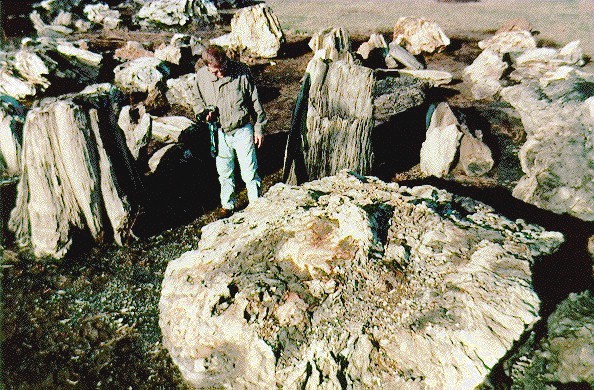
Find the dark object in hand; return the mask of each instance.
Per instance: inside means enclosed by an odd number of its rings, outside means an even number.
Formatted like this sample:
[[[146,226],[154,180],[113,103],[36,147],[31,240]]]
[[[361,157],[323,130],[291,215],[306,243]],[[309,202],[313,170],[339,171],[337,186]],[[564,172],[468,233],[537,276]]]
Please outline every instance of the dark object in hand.
[[[213,105],[207,105],[202,112],[197,115],[197,119],[198,121],[207,122],[207,118],[210,113],[214,113],[215,114],[211,116],[211,122],[215,122],[218,117],[219,111],[218,107],[217,107]]]

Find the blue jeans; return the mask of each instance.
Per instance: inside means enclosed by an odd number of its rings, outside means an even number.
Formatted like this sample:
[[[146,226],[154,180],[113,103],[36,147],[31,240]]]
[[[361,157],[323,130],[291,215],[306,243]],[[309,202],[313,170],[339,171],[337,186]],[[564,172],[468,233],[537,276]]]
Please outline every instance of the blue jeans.
[[[235,206],[235,180],[234,176],[235,162],[235,155],[238,160],[242,179],[246,185],[248,200],[252,201],[259,197],[259,191],[261,180],[257,173],[257,162],[256,151],[254,141],[254,130],[252,124],[248,124],[243,127],[237,129],[230,134],[224,132],[219,129],[218,136],[218,155],[216,158],[216,166],[219,177],[221,189],[220,196],[222,208],[233,210]]]

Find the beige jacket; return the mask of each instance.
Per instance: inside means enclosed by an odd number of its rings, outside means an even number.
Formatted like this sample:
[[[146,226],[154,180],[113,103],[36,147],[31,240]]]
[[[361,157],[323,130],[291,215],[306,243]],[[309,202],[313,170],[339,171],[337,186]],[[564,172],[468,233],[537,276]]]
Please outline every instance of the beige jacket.
[[[258,98],[258,93],[248,66],[242,63],[229,60],[228,65],[228,75],[219,79],[204,67],[198,70],[196,79],[200,98],[194,110],[196,115],[200,114],[206,106],[211,105],[218,107],[220,115],[219,119],[221,127],[224,132],[230,132],[249,123],[251,119],[255,119],[254,128],[255,133],[262,134],[267,121],[267,117]]]

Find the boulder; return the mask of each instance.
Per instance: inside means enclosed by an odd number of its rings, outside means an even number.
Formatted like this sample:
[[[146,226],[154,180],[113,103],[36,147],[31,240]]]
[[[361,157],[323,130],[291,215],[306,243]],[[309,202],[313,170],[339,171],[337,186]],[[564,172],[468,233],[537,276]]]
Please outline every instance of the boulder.
[[[98,242],[105,241],[107,232],[111,232],[116,243],[121,245],[129,237],[131,225],[134,218],[134,191],[140,182],[126,151],[124,137],[116,123],[117,111],[122,98],[116,89],[107,84],[90,87],[77,94],[43,100],[28,112],[24,127],[21,166],[21,179],[17,188],[16,206],[11,213],[9,228],[14,231],[18,243],[23,246],[31,244],[35,256],[61,258],[71,248],[76,231],[85,231]]]
[[[409,69],[416,70],[420,70],[426,67],[422,64],[411,54],[404,48],[392,41],[389,45],[389,51],[386,57],[385,61],[388,68],[398,68],[400,63],[405,67]]]
[[[375,49],[388,49],[388,45],[385,40],[382,34],[372,34],[367,42],[362,43],[357,50],[357,53],[360,54],[363,59],[368,59],[371,51]]]
[[[22,135],[22,131],[23,127],[25,110],[17,101],[6,96],[0,96],[0,174],[12,175],[16,175],[20,174]]]
[[[152,117],[152,138],[160,142],[166,143],[173,142],[177,142],[181,132],[194,124],[193,121],[183,116],[167,116],[165,117]]]
[[[217,41],[212,39],[211,43],[230,47],[234,50],[241,51],[246,51],[250,56],[265,58],[273,58],[277,56],[281,47],[285,42],[285,37],[280,25],[278,18],[274,15],[272,9],[264,4],[258,4],[253,6],[242,8],[235,13],[231,21],[231,33]]]
[[[198,249],[169,262],[163,278],[159,308],[163,343],[188,384],[197,388],[274,388],[280,383],[285,389],[342,388],[376,388],[409,389],[434,388],[471,389],[481,384],[493,367],[538,319],[540,301],[532,286],[532,266],[541,256],[554,252],[563,240],[562,235],[533,225],[508,220],[484,204],[428,186],[409,188],[367,177],[344,173],[295,187],[278,184],[243,211],[204,227]]]
[[[428,53],[432,53],[436,51],[440,52],[450,44],[450,40],[435,22],[423,18],[409,17],[400,17],[394,27],[393,42],[406,48],[411,54],[416,55],[420,54],[424,52]]]
[[[513,196],[526,202],[557,213],[566,213],[587,221],[594,221],[594,139],[592,135],[594,127],[594,75],[582,72],[572,68],[564,67],[550,74],[539,83],[529,82],[505,88],[501,92],[502,98],[513,106],[519,113],[528,138],[519,151],[519,157],[524,175],[513,190]]]
[[[309,46],[318,58],[336,60],[341,56],[341,53],[350,52],[351,50],[351,41],[347,30],[343,28],[328,28],[317,32],[313,35],[308,44]]]
[[[519,31],[515,30],[513,31],[501,32],[487,39],[480,41],[478,44],[481,49],[494,51],[501,54],[512,52],[522,52],[536,48],[536,40],[529,31],[523,30]]]
[[[169,150],[175,146],[175,143],[169,143],[158,150],[151,156],[148,162],[148,166],[151,173],[154,173],[157,169],[161,161],[161,160]]]
[[[420,153],[420,166],[421,172],[425,175],[441,177],[449,173],[452,164],[457,154],[460,140],[463,134],[459,129],[460,124],[447,103],[443,102],[438,104],[432,115],[426,134],[426,138],[422,145]]]
[[[508,66],[501,58],[500,54],[492,50],[486,49],[474,60],[472,64],[465,68],[463,72],[463,80],[470,85],[472,96],[476,99],[483,99],[491,97],[500,91],[502,87],[500,81],[501,77]]]
[[[161,70],[162,61],[153,57],[141,57],[117,66],[114,70],[115,78],[114,84],[126,92],[148,92],[155,89],[158,83],[162,80],[164,76]]]
[[[74,30],[72,28],[61,25],[47,24],[43,21],[40,15],[37,11],[33,11],[30,15],[30,19],[36,32],[38,36],[61,37],[71,34]]]
[[[102,25],[105,29],[114,29],[118,28],[121,23],[120,14],[119,10],[114,10],[110,9],[108,5],[103,3],[96,4],[86,4],[83,10],[88,19],[93,23]]]
[[[31,83],[37,86],[41,89],[45,89],[51,85],[47,78],[50,72],[48,67],[44,62],[41,57],[32,50],[27,48],[24,48],[16,52],[13,64],[15,68],[21,76]]]
[[[7,95],[16,99],[19,100],[34,96],[37,92],[35,86],[31,83],[27,81],[14,76],[12,72],[8,69],[0,66],[0,94]]]
[[[563,66],[582,66],[585,62],[581,46],[579,41],[573,41],[568,44],[559,50],[552,48],[539,48],[528,50],[520,55],[512,58],[515,70],[510,74],[510,78],[516,81],[520,81],[524,79],[532,79],[537,80],[545,76],[546,73],[554,71]]]
[[[155,50],[154,56],[159,59],[178,65],[184,64],[192,66],[195,62],[193,56],[201,55],[204,48],[200,41],[188,35],[180,34],[174,34],[169,44],[167,45],[163,44]]]
[[[169,27],[184,26],[195,19],[205,22],[212,22],[218,20],[219,16],[215,5],[209,0],[156,0],[146,2],[134,17],[139,20],[141,25],[157,25]]]
[[[470,131],[462,125],[463,135],[460,142],[460,151],[459,162],[466,174],[470,176],[482,176],[491,170],[494,165],[494,162],[490,148],[482,141],[482,132],[479,130],[475,131],[476,137],[472,135]]]
[[[551,388],[565,385],[569,387],[578,385],[585,388],[594,386],[594,295],[588,290],[580,293],[572,293],[558,305],[554,312],[547,320],[547,332],[534,351],[521,357],[512,367],[511,371],[514,384],[521,388]]]
[[[166,97],[170,105],[181,107],[189,116],[194,117],[196,114],[193,109],[198,106],[197,102],[200,101],[200,96],[197,85],[196,78],[196,73],[190,73],[175,79],[171,79],[167,80],[167,88]]]
[[[139,42],[133,41],[127,41],[124,45],[115,50],[114,54],[114,58],[121,61],[125,61],[134,60],[143,57],[153,57],[154,53],[144,48],[143,44]]]

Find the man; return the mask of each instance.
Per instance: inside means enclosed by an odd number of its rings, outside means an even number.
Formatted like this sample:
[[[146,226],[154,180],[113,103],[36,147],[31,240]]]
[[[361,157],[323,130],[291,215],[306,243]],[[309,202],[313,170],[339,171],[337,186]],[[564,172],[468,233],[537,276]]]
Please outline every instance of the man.
[[[264,138],[263,131],[267,118],[258,97],[258,93],[248,65],[230,60],[221,46],[212,45],[203,51],[202,58],[206,65],[198,70],[196,79],[200,98],[194,110],[197,116],[202,116],[208,122],[218,121],[218,144],[216,160],[216,166],[221,187],[220,197],[221,201],[221,208],[218,212],[218,216],[223,218],[231,215],[235,207],[234,159],[236,155],[239,163],[242,180],[246,183],[248,198],[250,202],[259,197],[261,181],[257,173],[256,147],[261,147]],[[208,109],[215,106],[216,110]]]

